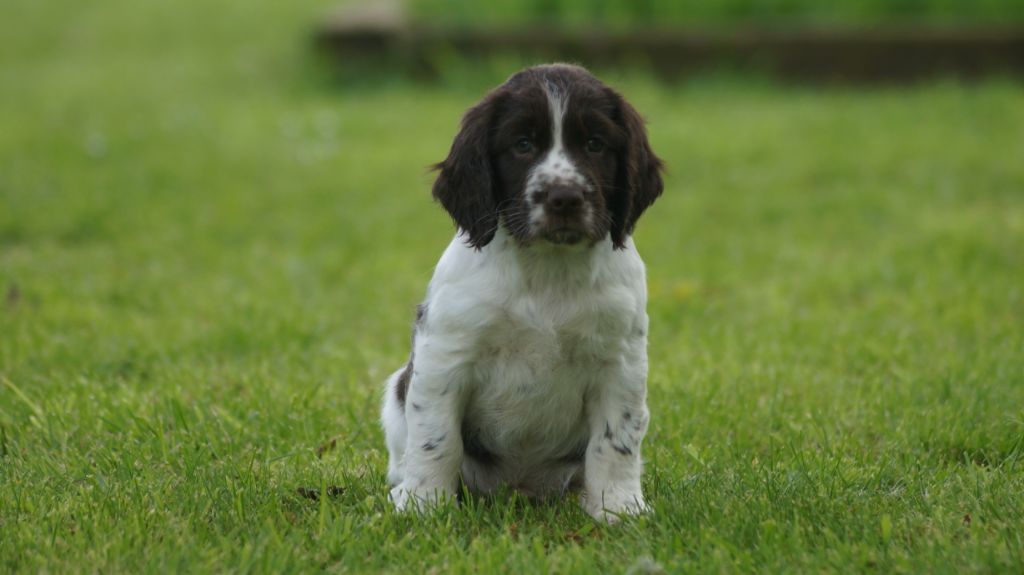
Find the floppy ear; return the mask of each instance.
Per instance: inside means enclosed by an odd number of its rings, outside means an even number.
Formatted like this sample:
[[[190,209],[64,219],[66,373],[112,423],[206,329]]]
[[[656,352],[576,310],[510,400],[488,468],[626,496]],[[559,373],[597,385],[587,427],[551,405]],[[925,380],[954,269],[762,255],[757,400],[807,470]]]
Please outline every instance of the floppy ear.
[[[608,203],[612,214],[611,237],[615,248],[623,249],[627,237],[631,234],[639,217],[663,192],[663,184],[661,173],[664,164],[654,153],[648,141],[643,119],[633,107],[620,95],[613,91],[613,96],[618,102],[618,122],[625,135],[625,141],[619,158],[615,192]]]
[[[498,220],[494,170],[492,166],[490,150],[490,134],[499,98],[498,92],[492,92],[479,103],[467,111],[462,119],[460,132],[456,136],[447,158],[433,167],[440,172],[433,186],[433,196],[448,212],[466,238],[467,243],[476,249],[480,249],[492,240],[498,225]]]

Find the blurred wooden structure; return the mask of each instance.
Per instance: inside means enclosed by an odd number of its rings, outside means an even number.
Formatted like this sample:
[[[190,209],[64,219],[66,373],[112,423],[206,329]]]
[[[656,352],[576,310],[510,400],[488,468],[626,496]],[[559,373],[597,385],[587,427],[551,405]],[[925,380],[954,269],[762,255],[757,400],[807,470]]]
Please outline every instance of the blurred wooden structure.
[[[444,57],[454,54],[472,59],[492,54],[517,54],[536,61],[572,61],[592,66],[623,65],[640,62],[661,76],[673,79],[709,69],[752,70],[787,79],[831,82],[898,82],[938,76],[970,78],[999,73],[1024,76],[1024,27],[921,28],[893,27],[866,29],[819,28],[765,29],[748,27],[718,31],[691,29],[659,29],[618,32],[535,27],[502,29],[440,28],[414,23],[406,16],[401,3],[393,0],[346,7],[322,20],[315,34],[316,43],[340,62],[392,66],[420,76],[433,76]]]

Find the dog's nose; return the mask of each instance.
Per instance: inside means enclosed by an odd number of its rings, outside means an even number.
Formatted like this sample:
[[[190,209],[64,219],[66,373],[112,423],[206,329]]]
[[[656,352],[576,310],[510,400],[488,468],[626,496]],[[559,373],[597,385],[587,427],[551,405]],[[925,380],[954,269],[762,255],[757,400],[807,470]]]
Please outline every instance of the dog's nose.
[[[559,185],[549,188],[546,199],[545,204],[548,211],[556,215],[564,216],[573,214],[582,208],[584,198],[582,189],[578,186],[564,185]]]

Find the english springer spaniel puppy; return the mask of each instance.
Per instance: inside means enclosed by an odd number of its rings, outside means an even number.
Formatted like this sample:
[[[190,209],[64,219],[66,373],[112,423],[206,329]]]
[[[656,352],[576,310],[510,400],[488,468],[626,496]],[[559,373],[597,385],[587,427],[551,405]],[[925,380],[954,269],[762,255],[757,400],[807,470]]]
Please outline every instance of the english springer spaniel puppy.
[[[469,109],[433,187],[433,194],[460,228],[439,261],[416,319],[409,362],[388,378],[382,416],[389,456],[390,496],[397,509],[420,508],[457,495],[460,479],[471,492],[489,494],[504,485],[535,498],[581,489],[582,507],[595,518],[613,521],[620,515],[638,513],[647,509],[641,487],[641,443],[646,431],[647,328],[645,268],[630,236],[638,219],[662,192],[661,162],[649,147],[642,119],[630,104],[580,66],[558,64],[533,67],[517,73]]]

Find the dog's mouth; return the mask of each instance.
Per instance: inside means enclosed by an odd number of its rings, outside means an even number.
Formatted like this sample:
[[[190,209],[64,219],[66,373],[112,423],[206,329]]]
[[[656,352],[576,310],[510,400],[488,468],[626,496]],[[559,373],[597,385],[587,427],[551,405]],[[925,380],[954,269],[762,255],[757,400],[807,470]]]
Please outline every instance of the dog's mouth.
[[[562,245],[570,245],[578,243],[584,240],[586,236],[584,232],[578,229],[564,227],[547,231],[541,236],[546,240],[552,243]]]
[[[588,225],[588,221],[581,212],[564,215],[546,213],[540,227],[535,236],[550,243],[560,245],[574,245],[590,239],[594,232]]]

